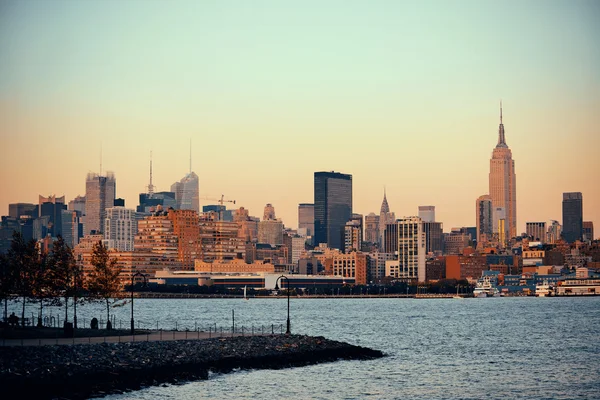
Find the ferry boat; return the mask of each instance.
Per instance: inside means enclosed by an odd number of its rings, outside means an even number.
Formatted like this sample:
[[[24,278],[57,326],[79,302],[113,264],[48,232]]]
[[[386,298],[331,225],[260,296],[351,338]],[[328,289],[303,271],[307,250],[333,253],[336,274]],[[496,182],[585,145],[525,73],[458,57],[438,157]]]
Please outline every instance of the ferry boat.
[[[477,281],[475,288],[473,292],[474,297],[478,298],[493,297],[499,297],[500,293],[498,289],[493,285],[491,281],[490,276],[485,276]]]
[[[548,297],[553,295],[554,293],[554,288],[549,284],[548,280],[545,279],[542,284],[537,284],[536,287],[535,296],[538,297]]]

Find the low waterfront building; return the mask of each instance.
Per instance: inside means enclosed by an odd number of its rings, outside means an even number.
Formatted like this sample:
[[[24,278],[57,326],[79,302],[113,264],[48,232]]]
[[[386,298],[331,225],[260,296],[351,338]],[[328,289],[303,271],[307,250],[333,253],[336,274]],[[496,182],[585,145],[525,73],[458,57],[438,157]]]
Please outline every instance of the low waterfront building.
[[[207,262],[197,259],[195,262],[195,266],[194,270],[197,272],[212,273],[275,273],[275,264],[269,263],[258,260],[251,264],[246,263],[243,259],[237,259],[229,261],[219,261]]]

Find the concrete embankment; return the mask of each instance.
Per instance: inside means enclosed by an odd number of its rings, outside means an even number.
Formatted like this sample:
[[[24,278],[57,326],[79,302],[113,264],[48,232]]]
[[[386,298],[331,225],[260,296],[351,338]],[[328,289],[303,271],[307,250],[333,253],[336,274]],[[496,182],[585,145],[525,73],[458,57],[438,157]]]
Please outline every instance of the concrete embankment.
[[[10,347],[0,348],[0,387],[21,398],[63,398],[78,399],[110,393],[115,393],[163,383],[173,383],[207,378],[209,371],[225,373],[235,369],[274,369],[314,364],[338,360],[369,359],[383,357],[383,352],[330,340],[320,337],[275,335],[267,336],[220,338],[204,340],[185,340],[162,342],[109,343],[50,346]]]

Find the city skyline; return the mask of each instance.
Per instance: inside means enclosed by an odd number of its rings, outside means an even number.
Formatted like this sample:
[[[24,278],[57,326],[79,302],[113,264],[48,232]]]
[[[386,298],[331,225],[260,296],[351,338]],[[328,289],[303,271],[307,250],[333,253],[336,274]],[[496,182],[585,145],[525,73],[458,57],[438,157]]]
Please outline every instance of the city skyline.
[[[517,163],[517,233],[525,232],[525,222],[562,220],[562,192],[583,193],[583,220],[600,224],[600,188],[594,175],[600,168],[594,149],[600,148],[596,114],[600,106],[600,51],[595,41],[599,34],[593,18],[600,10],[594,2],[547,2],[541,15],[535,2],[495,4],[491,2],[447,4],[433,1],[424,4],[384,3],[344,5],[344,15],[337,15],[337,6],[312,3],[294,6],[271,3],[255,8],[239,3],[237,7],[185,3],[169,8],[153,2],[142,8],[135,3],[113,4],[30,1],[5,3],[0,18],[0,53],[6,55],[0,69],[0,130],[4,151],[0,165],[0,211],[6,215],[9,203],[36,202],[37,195],[66,195],[67,201],[85,193],[85,175],[99,171],[101,151],[103,155],[102,170],[116,173],[116,196],[125,198],[127,208],[133,208],[148,184],[149,153],[153,152],[153,183],[157,191],[165,191],[189,171],[188,158],[190,137],[201,197],[226,196],[259,217],[265,204],[272,203],[286,226],[297,227],[297,204],[313,202],[313,172],[333,170],[353,175],[353,211],[361,214],[378,213],[385,185],[390,209],[399,217],[417,215],[419,205],[434,205],[445,231],[461,226],[475,226],[474,200],[488,191],[489,156],[497,140],[498,102],[502,98],[510,148]],[[510,21],[510,29],[500,30],[488,22],[492,17]]]

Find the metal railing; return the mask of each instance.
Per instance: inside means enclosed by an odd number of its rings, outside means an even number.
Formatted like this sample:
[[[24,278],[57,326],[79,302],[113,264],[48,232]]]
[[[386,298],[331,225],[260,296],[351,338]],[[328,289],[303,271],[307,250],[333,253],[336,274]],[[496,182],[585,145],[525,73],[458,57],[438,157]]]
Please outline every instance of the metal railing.
[[[259,325],[249,325],[219,326],[215,323],[208,325],[201,325],[194,321],[193,327],[176,320],[162,324],[158,321],[151,322],[145,321],[136,321],[135,335],[131,334],[127,322],[110,318],[113,325],[113,330],[101,329],[77,328],[73,337],[64,337],[64,331],[60,325],[60,319],[56,317],[48,317],[47,322],[52,322],[51,326],[45,328],[53,328],[54,332],[45,332],[45,338],[28,338],[22,337],[17,339],[3,338],[0,344],[4,346],[61,345],[66,345],[100,343],[111,343],[149,341],[195,340],[241,336],[283,335],[285,330],[283,324]],[[98,323],[99,327],[106,327],[106,321],[99,318]],[[28,327],[24,330],[34,330]],[[79,320],[84,323],[84,319]]]

